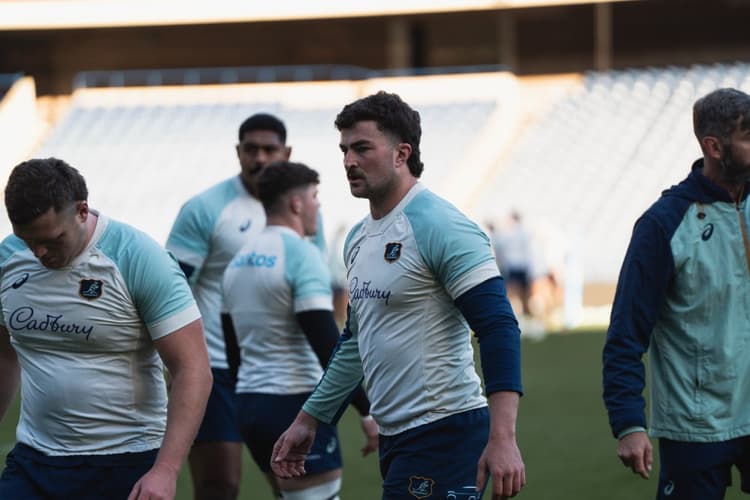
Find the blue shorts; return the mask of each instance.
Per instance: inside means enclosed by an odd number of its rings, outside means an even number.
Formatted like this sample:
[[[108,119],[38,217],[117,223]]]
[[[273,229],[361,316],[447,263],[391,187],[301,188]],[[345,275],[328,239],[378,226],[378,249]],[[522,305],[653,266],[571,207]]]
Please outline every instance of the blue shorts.
[[[475,491],[477,464],[489,438],[489,410],[485,407],[457,414],[390,436],[380,436],[380,469],[383,480],[383,500],[390,500],[414,498],[425,498],[467,500],[479,500],[482,492]]]
[[[228,369],[222,369],[212,368],[213,382],[204,417],[194,441],[195,443],[210,442],[241,442],[242,438],[239,433],[236,418],[235,385]]]
[[[18,442],[6,458],[6,466],[0,478],[0,498],[5,499],[43,500],[92,499],[127,499],[134,485],[154,464],[159,449],[150,450],[146,452],[104,455],[49,456]]]
[[[255,393],[242,393],[237,395],[240,432],[254,460],[262,471],[266,473],[270,472],[270,460],[275,442],[294,420],[310,393],[291,395],[275,395]],[[342,460],[336,426],[320,423],[317,428],[315,440],[305,462],[306,474],[317,474],[341,468]]]
[[[700,443],[675,441],[663,438],[659,439],[660,471],[657,495],[657,500],[719,500],[724,498],[727,486],[731,486],[731,468],[733,464],[739,469],[741,478],[741,490],[750,494],[750,437],[742,437],[726,441],[711,443]]]
[[[507,283],[512,284],[516,284],[520,286],[524,291],[528,290],[530,283],[530,279],[528,271],[526,269],[510,268],[506,272],[504,277]]]

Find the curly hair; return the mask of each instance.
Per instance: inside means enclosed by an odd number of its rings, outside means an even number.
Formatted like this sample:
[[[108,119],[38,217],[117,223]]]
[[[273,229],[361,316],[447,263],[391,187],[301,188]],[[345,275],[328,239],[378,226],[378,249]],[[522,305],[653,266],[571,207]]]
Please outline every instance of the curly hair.
[[[396,94],[380,91],[375,94],[360,99],[345,106],[337,116],[334,123],[338,130],[351,128],[359,121],[374,121],[380,131],[394,135],[399,141],[407,143],[411,146],[411,153],[407,162],[410,171],[413,176],[419,178],[423,171],[424,166],[420,159],[421,122],[419,113],[413,109]]]

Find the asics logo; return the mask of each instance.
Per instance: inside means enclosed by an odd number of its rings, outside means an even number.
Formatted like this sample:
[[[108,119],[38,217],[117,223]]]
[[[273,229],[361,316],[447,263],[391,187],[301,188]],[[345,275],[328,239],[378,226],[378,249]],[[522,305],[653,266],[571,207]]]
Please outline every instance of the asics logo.
[[[664,495],[667,496],[671,496],[674,491],[675,487],[674,483],[670,480],[665,486],[663,490]]]
[[[24,273],[23,276],[18,279],[11,285],[13,289],[17,289],[21,287],[27,281],[29,277],[29,273]]]
[[[329,454],[333,453],[336,449],[337,445],[337,441],[335,437],[331,437],[330,441],[329,442],[326,446],[326,452]]]
[[[249,229],[251,225],[251,222],[248,218],[248,220],[243,223],[243,224],[239,226],[239,230],[240,232],[244,232],[248,230]]]
[[[708,223],[701,234],[701,237],[703,241],[707,241],[712,235],[714,229],[714,225],[712,223]]]

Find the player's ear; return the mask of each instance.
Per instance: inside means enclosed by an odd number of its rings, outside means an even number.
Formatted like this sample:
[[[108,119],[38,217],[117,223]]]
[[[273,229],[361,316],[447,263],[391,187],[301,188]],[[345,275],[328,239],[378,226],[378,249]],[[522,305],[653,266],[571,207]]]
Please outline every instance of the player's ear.
[[[411,156],[412,148],[409,143],[400,143],[396,145],[396,165],[401,166],[406,165],[410,156]]]
[[[238,159],[240,156],[240,144],[237,144],[235,147],[236,152]]]
[[[722,156],[723,147],[720,140],[714,136],[705,136],[701,139],[701,143],[704,153],[710,157],[716,160],[720,160]]]
[[[303,205],[302,197],[297,194],[294,194],[290,196],[289,202],[289,206],[291,211],[294,215],[299,215],[302,213]]]
[[[80,218],[82,222],[85,222],[87,218],[89,213],[89,209],[87,201],[83,200],[76,203],[76,215]]]
[[[288,161],[291,155],[292,149],[292,147],[290,146],[285,146],[284,149],[284,160],[287,161]]]

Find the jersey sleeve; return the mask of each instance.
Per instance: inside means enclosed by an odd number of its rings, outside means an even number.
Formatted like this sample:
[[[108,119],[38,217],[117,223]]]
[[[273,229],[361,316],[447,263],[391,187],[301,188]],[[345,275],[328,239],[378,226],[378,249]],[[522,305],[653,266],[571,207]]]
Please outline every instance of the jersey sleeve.
[[[115,261],[142,320],[148,329],[151,337],[155,340],[175,331],[201,317],[186,280],[175,259],[147,235],[123,224],[112,222],[109,229],[113,233],[101,242],[102,251]]]
[[[285,277],[292,290],[294,312],[298,313],[311,310],[333,310],[330,273],[319,251],[309,242],[285,234],[284,240],[286,259]]]
[[[209,211],[203,202],[197,198],[192,198],[180,210],[167,239],[166,247],[178,261],[189,265],[195,269],[190,278],[191,282],[196,279],[205,260],[210,252],[211,236],[213,221]]]
[[[14,235],[10,235],[4,239],[0,245],[0,283],[3,287],[7,285],[4,282],[4,271],[5,263],[16,253],[28,249],[27,245],[20,239]],[[6,326],[2,305],[2,301],[0,299],[0,326]]]
[[[421,257],[454,300],[472,288],[491,278],[499,276],[499,272],[488,237],[479,227],[446,201],[442,200],[427,192],[423,192],[405,209],[405,213],[413,229]]]

